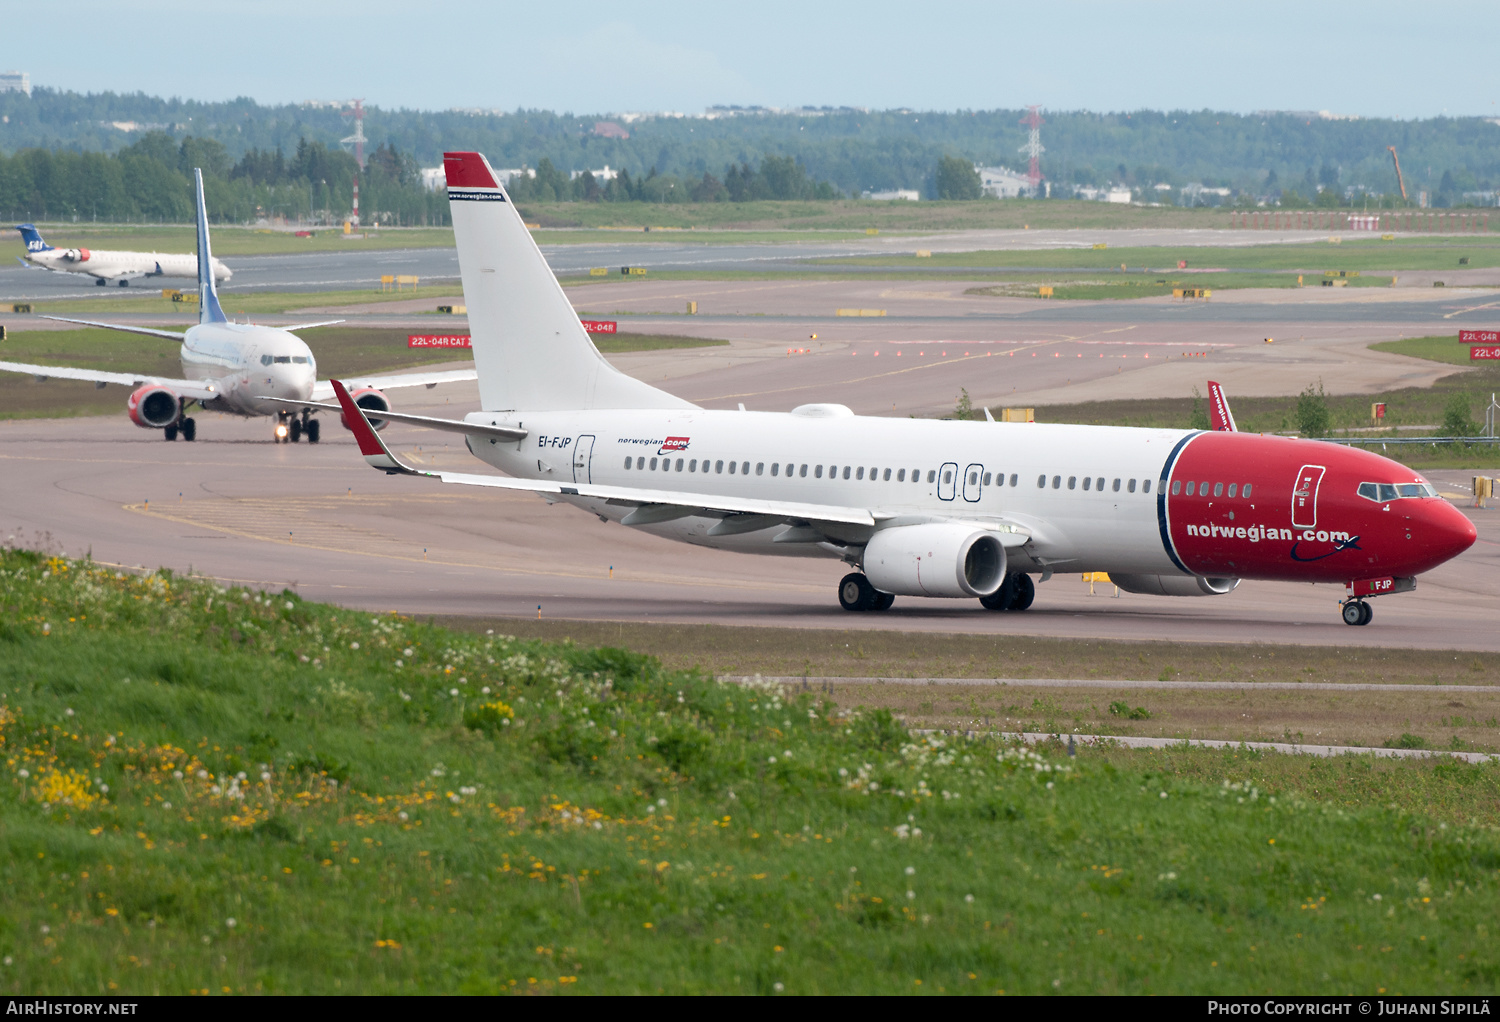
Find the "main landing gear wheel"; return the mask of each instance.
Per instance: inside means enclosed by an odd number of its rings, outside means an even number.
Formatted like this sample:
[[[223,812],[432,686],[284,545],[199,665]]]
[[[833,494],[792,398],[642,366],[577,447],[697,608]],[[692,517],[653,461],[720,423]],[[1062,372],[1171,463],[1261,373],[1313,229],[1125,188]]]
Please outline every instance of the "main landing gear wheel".
[[[841,606],[847,611],[882,611],[888,609],[894,603],[895,595],[878,592],[863,574],[857,572],[846,575],[839,584],[839,598]]]
[[[307,438],[309,444],[315,444],[319,442],[320,438],[320,424],[319,420],[313,419],[309,419],[304,426]]]
[[[1028,575],[1021,573],[1009,573],[997,592],[980,598],[981,605],[990,610],[997,611],[1023,611],[1029,608],[1034,600],[1035,592],[1034,584]]]
[[[188,442],[193,442],[196,438],[196,424],[195,419],[188,417],[181,419],[180,428],[183,439]]]
[[[128,286],[128,279],[123,279],[118,282],[118,286],[123,288]]]
[[[1373,617],[1373,609],[1368,603],[1362,600],[1351,600],[1343,604],[1342,617],[1347,626],[1363,626],[1369,624]]]
[[[96,278],[96,286],[107,286],[107,281],[102,278]]]
[[[289,429],[288,438],[291,443],[296,443],[300,441],[303,429],[303,425],[300,419],[293,417],[289,423]]]
[[[164,428],[163,432],[163,436],[166,441],[176,441],[178,436],[179,426],[175,423]]]

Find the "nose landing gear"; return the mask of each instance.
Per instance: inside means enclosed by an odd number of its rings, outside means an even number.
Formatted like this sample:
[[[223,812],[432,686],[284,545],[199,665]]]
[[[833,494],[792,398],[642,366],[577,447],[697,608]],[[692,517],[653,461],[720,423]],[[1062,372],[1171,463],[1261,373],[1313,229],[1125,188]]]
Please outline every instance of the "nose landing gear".
[[[1368,602],[1358,599],[1351,599],[1343,602],[1341,615],[1345,624],[1352,626],[1363,626],[1369,624],[1373,617],[1373,610]]]
[[[297,443],[305,435],[309,444],[319,443],[320,437],[320,422],[312,417],[309,409],[304,409],[299,413],[282,411],[277,413],[277,421],[274,430],[274,442],[279,444],[284,442]]]

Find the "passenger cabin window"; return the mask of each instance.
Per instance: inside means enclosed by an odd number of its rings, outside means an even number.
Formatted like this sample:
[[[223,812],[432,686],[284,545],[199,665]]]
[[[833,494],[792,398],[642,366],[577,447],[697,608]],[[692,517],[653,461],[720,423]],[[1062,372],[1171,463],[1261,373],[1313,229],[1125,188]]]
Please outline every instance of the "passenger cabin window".
[[[1252,491],[1252,484],[1246,484],[1243,486],[1242,497],[1247,499],[1251,497]]]
[[[851,475],[851,466],[844,466],[843,471],[842,478],[846,480],[850,479]]]
[[[945,485],[951,483],[953,480],[953,471],[945,469],[943,472],[943,482]]]
[[[1053,476],[1052,481],[1052,489],[1059,489],[1061,484],[1061,476]]]
[[[633,461],[633,457],[625,457],[624,467],[627,471],[632,468]]]
[[[1151,480],[1147,479],[1142,481],[1142,489],[1143,493],[1150,493],[1151,489]]]
[[[729,464],[729,474],[735,474],[737,469],[737,463],[732,461]]]
[[[750,464],[748,461],[741,463],[741,474],[749,474],[750,468]]]
[[[1017,474],[1011,474],[1009,481],[1009,485],[1013,487],[1018,484],[1018,478]]]
[[[1105,480],[1103,477],[1099,477],[1096,481],[1096,489],[1102,492],[1104,488],[1105,484]]]
[[[1181,490],[1181,480],[1174,480],[1172,487],[1172,495],[1178,495]],[[1188,494],[1192,495],[1192,483],[1189,484]]]
[[[819,479],[823,477],[823,465],[818,465],[814,467],[814,477]]]
[[[1232,483],[1228,485],[1227,494],[1228,497],[1233,498],[1236,496],[1237,485]]]
[[[988,486],[991,482],[992,473],[986,472],[983,476],[983,485]]]
[[[1068,477],[1068,486],[1069,490],[1074,490],[1076,487],[1076,477]]]
[[[1127,487],[1127,492],[1134,493],[1136,489],[1136,480],[1132,478],[1133,479],[1128,480]]]
[[[791,477],[793,474],[796,466],[792,464],[787,464],[785,468],[785,472],[786,476]]]
[[[756,463],[756,475],[759,476],[763,474],[764,470],[764,463]]]
[[[1046,484],[1046,476],[1041,474],[1038,478],[1038,488],[1045,488]]]
[[[654,471],[657,467],[658,459],[654,457],[650,459],[649,468]]]
[[[928,470],[927,475],[927,481],[929,484],[935,482],[936,476],[936,470]]]
[[[1121,488],[1121,479],[1115,478],[1112,485],[1112,492],[1119,492]]]
[[[882,481],[890,481],[892,473],[892,469],[886,468],[883,473]]]
[[[1092,480],[1090,477],[1085,477],[1083,481],[1083,487],[1085,491],[1091,490]]]
[[[906,475],[906,471],[907,470],[903,469],[898,470],[897,479],[898,482],[904,482]]]
[[[863,466],[858,468],[855,477],[856,479],[861,480],[864,478],[865,470]]]
[[[722,473],[724,468],[724,462],[721,460],[715,462],[715,473]]]
[[[1224,484],[1221,482],[1215,482],[1213,490],[1213,496],[1218,497],[1223,495]]]
[[[697,459],[694,459],[689,462],[688,469],[689,472],[697,472]]]
[[[1196,483],[1189,481],[1186,486],[1185,492],[1187,496],[1193,496],[1195,492]]]
[[[799,477],[805,478],[808,473],[808,464],[803,464],[800,466]]]
[[[680,458],[676,459],[675,470],[680,472],[683,471],[684,465],[684,459]]]
[[[778,476],[780,467],[779,463],[773,463],[771,467],[771,473],[773,477]]]

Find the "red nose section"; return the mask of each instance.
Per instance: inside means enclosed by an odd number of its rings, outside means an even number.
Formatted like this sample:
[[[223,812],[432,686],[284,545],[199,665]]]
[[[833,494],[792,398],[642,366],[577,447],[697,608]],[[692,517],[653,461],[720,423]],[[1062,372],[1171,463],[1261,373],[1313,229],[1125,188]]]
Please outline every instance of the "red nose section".
[[[1477,540],[1477,531],[1472,521],[1460,511],[1444,501],[1427,499],[1414,517],[1417,535],[1421,537],[1423,550],[1432,557],[1435,566],[1461,554],[1472,546]]]

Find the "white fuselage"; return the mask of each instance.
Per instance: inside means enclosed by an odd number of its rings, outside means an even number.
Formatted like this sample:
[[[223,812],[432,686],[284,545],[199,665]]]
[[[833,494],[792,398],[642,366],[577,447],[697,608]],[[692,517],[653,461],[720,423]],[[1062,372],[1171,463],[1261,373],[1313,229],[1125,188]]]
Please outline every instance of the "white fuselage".
[[[877,518],[1001,520],[1026,528],[1032,535],[1024,550],[1013,550],[1014,570],[1045,570],[1050,566],[1146,575],[1177,572],[1165,551],[1158,525],[1156,484],[1175,445],[1191,431],[862,417],[823,405],[813,414],[686,410],[470,413],[468,421],[524,427],[529,435],[517,443],[470,437],[470,449],[482,460],[511,475],[526,478],[635,487],[869,509]],[[650,532],[699,545],[738,551],[799,556],[840,556],[815,539],[799,543],[784,525],[737,536],[708,536],[719,518],[705,514],[642,527]],[[563,500],[615,522],[634,506],[565,495]],[[825,536],[860,544],[870,537],[869,526],[823,526]]]
[[[154,276],[197,278],[197,255],[192,253],[155,253],[53,248],[48,250],[28,252],[26,257],[31,263],[53,271],[85,274],[106,281],[131,280]],[[212,262],[215,282],[229,281],[233,273],[216,257]]]
[[[220,396],[204,405],[212,410],[247,416],[275,415],[285,407],[256,399],[264,396],[294,400],[310,400],[316,377],[316,363],[305,342],[287,331],[276,328],[233,323],[198,324],[187,331],[180,353],[185,379],[213,381]]]

